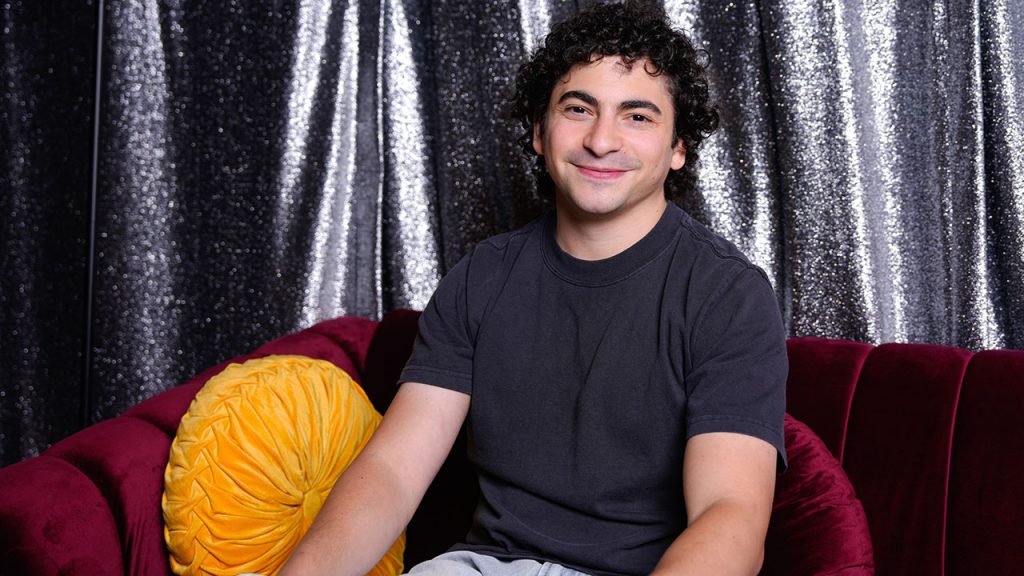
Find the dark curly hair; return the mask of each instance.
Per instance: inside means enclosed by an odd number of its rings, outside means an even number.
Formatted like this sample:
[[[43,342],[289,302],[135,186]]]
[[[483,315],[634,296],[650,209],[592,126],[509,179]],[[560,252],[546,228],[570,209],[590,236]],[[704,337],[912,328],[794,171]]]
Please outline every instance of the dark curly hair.
[[[604,56],[619,56],[627,66],[642,59],[649,74],[666,76],[674,106],[674,142],[681,138],[686,150],[686,163],[681,170],[669,172],[665,185],[666,198],[677,199],[695,188],[700,145],[718,126],[719,117],[715,107],[709,103],[709,92],[703,60],[705,52],[696,50],[690,40],[681,32],[672,28],[662,7],[651,2],[628,0],[620,4],[599,4],[556,25],[528,61],[519,68],[511,105],[511,114],[521,122],[524,132],[517,140],[527,153],[536,156],[534,170],[542,194],[549,197],[553,192],[553,183],[547,173],[542,156],[537,156],[532,146],[533,124],[539,122],[543,133],[547,108],[555,82],[577,64],[592,62]]]

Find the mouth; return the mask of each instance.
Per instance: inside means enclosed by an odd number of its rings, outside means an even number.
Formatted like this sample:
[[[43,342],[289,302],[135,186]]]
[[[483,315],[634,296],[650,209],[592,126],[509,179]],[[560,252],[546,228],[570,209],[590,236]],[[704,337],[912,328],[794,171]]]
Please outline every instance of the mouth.
[[[598,180],[613,180],[619,178],[628,171],[620,168],[615,168],[574,164],[580,174],[586,177]]]

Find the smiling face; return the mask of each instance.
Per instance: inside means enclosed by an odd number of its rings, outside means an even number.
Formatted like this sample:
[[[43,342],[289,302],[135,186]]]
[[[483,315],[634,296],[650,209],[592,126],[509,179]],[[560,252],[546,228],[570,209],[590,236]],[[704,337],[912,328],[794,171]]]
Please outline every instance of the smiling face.
[[[673,139],[674,113],[671,95],[664,77],[650,75],[645,68],[646,60],[638,60],[627,67],[619,57],[610,56],[575,66],[554,85],[546,113],[544,131],[538,122],[534,124],[533,149],[544,157],[547,170],[556,187],[556,204],[559,214],[580,219],[606,219],[641,211],[646,207],[661,209],[665,204],[664,185],[669,169],[680,169],[685,161],[685,150],[681,140]]]

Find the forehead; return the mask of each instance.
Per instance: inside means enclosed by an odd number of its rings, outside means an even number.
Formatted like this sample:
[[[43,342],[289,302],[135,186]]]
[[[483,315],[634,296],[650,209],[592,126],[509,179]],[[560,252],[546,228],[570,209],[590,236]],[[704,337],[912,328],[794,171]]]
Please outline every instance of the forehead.
[[[619,102],[641,98],[663,104],[670,103],[672,98],[667,79],[663,74],[652,74],[649,70],[653,68],[647,59],[639,59],[628,63],[618,56],[598,56],[592,61],[573,65],[568,72],[556,81],[552,89],[550,103],[556,103],[561,95],[571,90],[582,90],[602,101],[606,100]]]

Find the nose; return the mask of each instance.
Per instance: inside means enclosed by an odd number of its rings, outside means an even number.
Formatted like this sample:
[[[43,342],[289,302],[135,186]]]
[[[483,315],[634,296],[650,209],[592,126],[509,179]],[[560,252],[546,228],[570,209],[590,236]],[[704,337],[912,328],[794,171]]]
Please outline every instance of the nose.
[[[598,157],[601,157],[613,152],[618,151],[621,145],[621,138],[614,117],[606,115],[595,119],[585,136],[583,144],[591,153]]]

